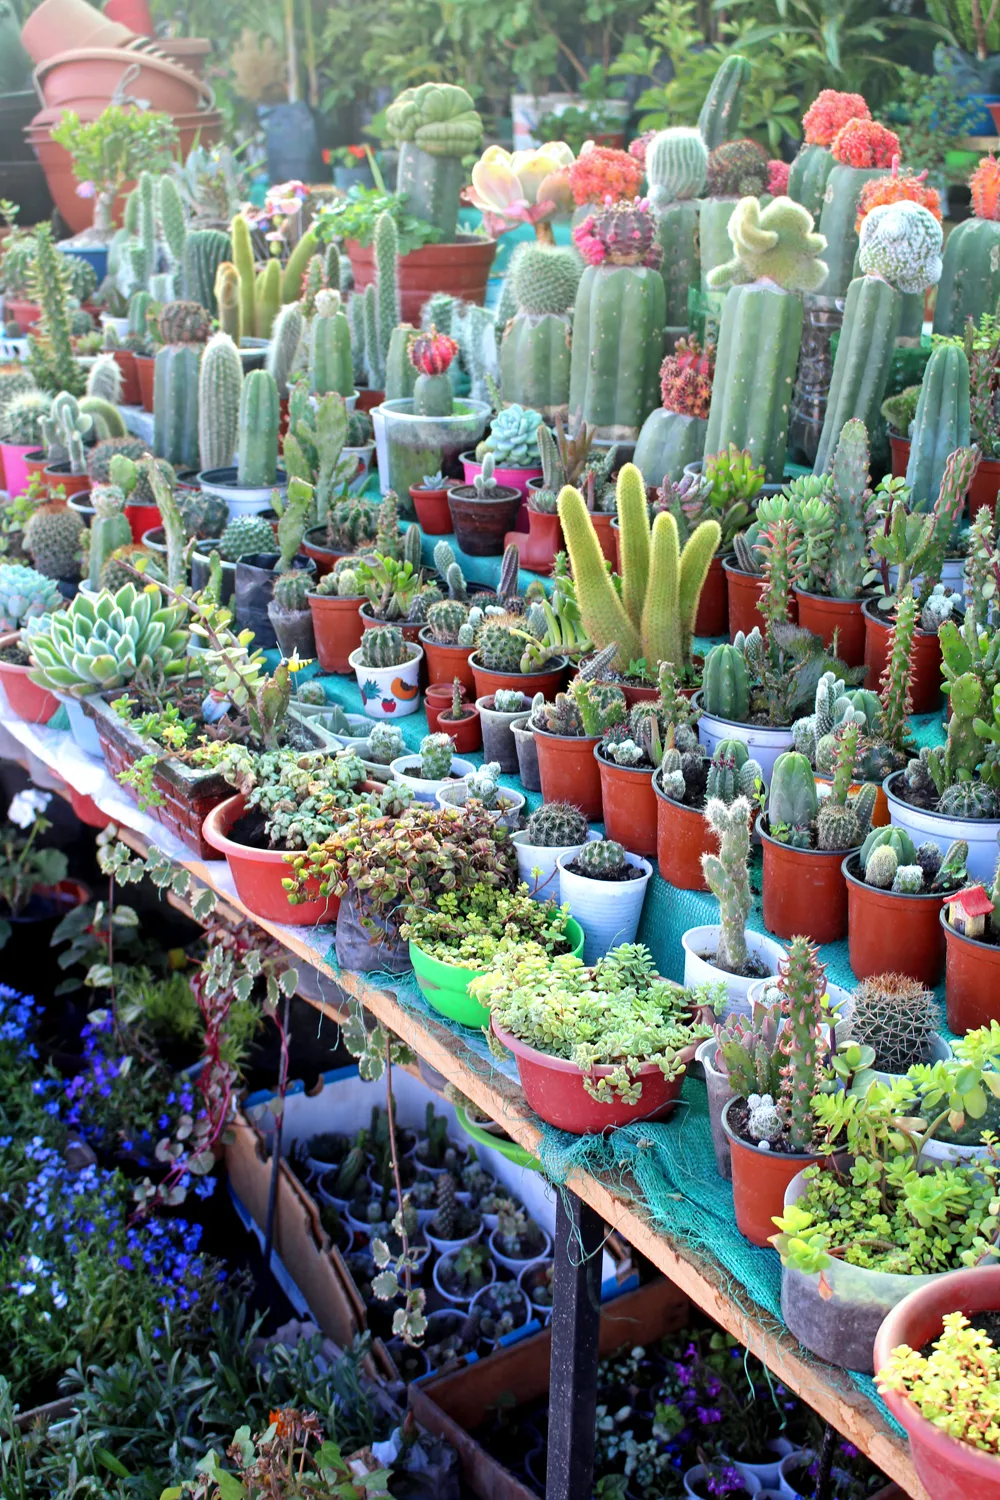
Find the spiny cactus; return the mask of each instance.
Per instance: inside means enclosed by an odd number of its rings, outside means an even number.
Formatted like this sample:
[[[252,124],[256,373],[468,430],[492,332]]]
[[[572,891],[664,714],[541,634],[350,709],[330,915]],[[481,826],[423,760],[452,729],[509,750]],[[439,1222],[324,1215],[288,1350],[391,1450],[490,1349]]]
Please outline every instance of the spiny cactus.
[[[438,781],[446,779],[450,775],[454,745],[449,735],[442,733],[426,735],[421,742],[419,749],[420,761],[420,774],[424,779]]]
[[[579,257],[570,247],[555,247],[535,242],[520,246],[512,260],[508,275],[512,285],[512,292],[518,312],[535,316],[564,314],[572,308],[582,270]]]
[[[432,605],[427,611],[427,627],[434,641],[443,644],[456,644],[462,627],[466,622],[469,612],[467,607],[457,600],[447,599]]]
[[[198,303],[178,300],[167,304],[160,313],[159,328],[164,344],[205,344],[211,334],[211,323],[207,311]]]
[[[227,333],[219,332],[210,339],[203,353],[199,369],[199,392],[198,405],[200,462],[203,470],[230,467],[237,449],[241,396],[244,380],[242,363],[237,346]]]
[[[758,196],[766,191],[768,176],[768,159],[766,151],[753,140],[744,139],[724,142],[711,150],[708,157],[704,196],[709,198]]]
[[[651,205],[658,210],[679,199],[691,199],[699,197],[705,185],[708,168],[708,152],[700,130],[679,125],[656,133],[647,145],[645,164]]]
[[[366,629],[363,634],[360,646],[360,660],[363,666],[373,668],[381,668],[402,665],[410,660],[410,650],[401,629],[395,626],[386,626],[376,629]]]
[[[535,696],[532,707],[531,720],[532,727],[563,737],[578,736],[584,733],[582,717],[575,697],[567,693],[558,693],[553,701],[547,702],[540,691]]]
[[[101,586],[101,577],[105,562],[119,548],[128,546],[132,539],[130,524],[124,513],[125,495],[117,485],[97,486],[91,493],[91,501],[95,512],[90,525],[88,584],[94,591]]]
[[[242,486],[257,488],[274,485],[276,475],[280,405],[275,380],[264,370],[253,370],[246,377],[241,388],[237,429],[238,461],[238,483]]]
[[[274,553],[276,549],[274,533],[270,523],[260,516],[243,516],[235,518],[227,524],[219,543],[219,553],[224,561],[235,562],[242,556],[258,553]]]
[[[500,688],[494,694],[494,710],[499,713],[508,714],[518,714],[523,712],[523,695],[518,689]]]
[[[624,847],[614,840],[601,839],[584,843],[573,860],[579,872],[593,879],[602,880],[620,879],[627,866]]]
[[[520,662],[524,644],[512,628],[488,617],[478,631],[476,637],[476,655],[481,665],[487,670],[503,673],[520,672]]]
[[[745,743],[739,740],[723,740],[717,746],[707,769],[706,795],[708,799],[718,799],[727,804],[731,803],[739,796],[745,797],[752,805],[760,805],[763,799],[764,791],[763,773],[760,764],[749,756]],[[681,770],[681,754],[676,752],[678,756],[677,770]]]
[[[586,678],[576,678],[569,690],[578,709],[584,734],[589,736],[603,735],[607,729],[622,722],[626,718],[627,707],[625,697],[621,688],[614,684],[593,681]]]
[[[745,797],[738,797],[729,805],[715,798],[707,803],[704,816],[719,842],[719,854],[707,853],[702,856],[703,874],[720,907],[720,934],[715,960],[716,967],[737,975],[744,972],[748,957],[745,930],[752,903],[748,869],[751,806]]]
[[[309,610],[308,597],[311,581],[310,576],[303,570],[293,569],[278,576],[274,582],[273,601],[276,608],[285,613],[301,613]]]
[[[789,1144],[794,1151],[807,1152],[812,1144],[814,1128],[811,1100],[816,1091],[823,1044],[823,1022],[822,999],[826,989],[825,967],[818,961],[816,948],[806,938],[798,936],[792,939],[787,957],[782,964],[779,985],[782,995],[782,1011],[785,1018],[785,1031],[780,1045],[786,1059],[782,1074],[781,1108],[788,1125]]]
[[[80,575],[80,554],[86,527],[77,512],[67,509],[54,511],[39,510],[32,515],[25,526],[22,541],[23,549],[31,558],[38,571],[51,579],[77,579]]]
[[[849,1024],[850,1037],[861,1045],[873,1047],[875,1054],[875,1068],[896,1075],[905,1074],[911,1066],[928,1061],[931,1043],[937,1032],[938,1021],[933,993],[917,981],[901,974],[887,973],[863,979],[855,990]]]
[[[940,280],[942,269],[941,251],[943,240],[942,226],[927,207],[906,200],[872,208],[861,223],[859,261],[863,273],[876,273],[904,293],[922,292]]]
[[[587,842],[588,822],[584,814],[572,804],[556,802],[543,805],[529,815],[526,831],[526,842],[531,846],[563,848],[581,845]]]
[[[395,724],[378,722],[374,724],[369,732],[368,741],[368,759],[380,765],[388,765],[405,752],[405,744],[401,730]],[[367,632],[367,634],[374,634],[377,632]]]

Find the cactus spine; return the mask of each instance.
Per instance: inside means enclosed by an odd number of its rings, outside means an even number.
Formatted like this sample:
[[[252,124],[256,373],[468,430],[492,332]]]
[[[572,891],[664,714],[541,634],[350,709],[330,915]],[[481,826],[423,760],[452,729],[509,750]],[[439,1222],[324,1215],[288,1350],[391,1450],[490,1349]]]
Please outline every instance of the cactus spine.
[[[280,400],[287,400],[289,395],[289,381],[292,375],[304,330],[305,322],[299,303],[291,302],[283,306],[274,324],[265,367],[275,380]]]
[[[249,372],[244,381],[240,397],[238,423],[238,484],[252,488],[270,486],[275,483],[280,407],[276,383],[271,375],[264,369]]]
[[[199,449],[201,470],[231,467],[236,449],[243,377],[242,363],[236,345],[226,333],[221,332],[214,335],[205,348],[199,372]]]
[[[661,359],[666,306],[663,280],[659,271],[643,266],[605,264],[586,266],[577,292],[573,321],[569,404],[571,425],[576,429],[585,421],[599,439],[634,441],[646,417],[658,404],[658,376]]]
[[[698,120],[698,128],[709,151],[737,135],[744,90],[750,78],[751,66],[747,59],[734,54],[722,62],[715,76],[701,108]]]
[[[310,328],[308,367],[310,391],[317,396],[333,391],[347,399],[354,391],[350,331],[347,319],[342,309],[338,292],[321,291],[316,298],[316,312]]]
[[[190,230],[186,236],[183,253],[183,297],[196,301],[214,315],[218,312],[216,281],[220,265],[229,262],[230,250],[230,237],[222,231],[212,229]]]
[[[861,419],[870,430],[873,425],[885,391],[901,318],[901,295],[879,275],[863,275],[851,281],[845,302],[844,316],[814,468],[819,475],[830,469],[844,424],[855,417]]]
[[[925,368],[914,423],[905,481],[911,487],[913,508],[923,511],[932,510],[939,494],[948,455],[970,444],[970,378],[968,361],[964,349],[957,345],[942,344],[934,348]]]

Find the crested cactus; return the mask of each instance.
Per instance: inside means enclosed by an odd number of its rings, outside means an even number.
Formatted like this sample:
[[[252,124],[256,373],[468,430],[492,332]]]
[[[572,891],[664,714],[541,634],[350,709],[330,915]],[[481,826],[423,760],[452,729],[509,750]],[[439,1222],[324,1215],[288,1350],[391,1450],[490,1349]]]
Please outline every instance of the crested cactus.
[[[824,1017],[821,1003],[826,989],[825,968],[818,960],[816,948],[805,937],[793,937],[787,959],[782,962],[779,984],[785,1028],[780,1046],[786,1060],[782,1073],[780,1107],[787,1124],[789,1145],[793,1151],[807,1152],[813,1143],[814,1123],[811,1100],[818,1086],[820,1064],[823,1059]]]
[[[574,804],[557,802],[543,805],[530,814],[527,822],[526,841],[529,845],[550,848],[566,848],[586,844],[588,836],[588,822],[586,816]]]
[[[220,332],[212,337],[206,347],[200,363],[198,400],[200,469],[209,470],[231,467],[237,446],[243,379],[243,368],[238,349],[228,334]]]
[[[125,496],[121,489],[114,485],[96,487],[91,493],[91,503],[95,511],[89,530],[89,563],[88,582],[91,589],[97,590],[100,586],[101,572],[109,556],[119,548],[128,545],[132,539],[130,524],[124,513]]]
[[[308,370],[310,390],[316,396],[332,391],[346,398],[353,394],[354,388],[350,330],[338,293],[333,291],[320,291],[316,298],[316,309],[309,332]]]
[[[748,959],[745,931],[752,903],[748,866],[750,843],[750,803],[742,795],[729,804],[715,798],[707,803],[705,813],[709,826],[719,842],[719,852],[702,854],[702,868],[706,881],[719,904],[720,920],[719,941],[714,961],[715,966],[727,972],[739,975],[745,971]]]
[[[478,150],[482,140],[482,122],[467,91],[457,85],[428,83],[402,91],[386,111],[386,126],[399,152],[396,191],[405,194],[408,211],[429,223],[446,243],[455,239],[460,192],[466,180],[462,157]]]
[[[993,312],[1000,297],[1000,164],[995,157],[987,156],[980,161],[970,180],[973,215],[952,228],[945,245],[942,270],[935,304],[933,332],[939,335],[961,335],[969,317],[977,324],[984,313]]]
[[[933,349],[924,371],[913,426],[906,476],[915,511],[932,510],[939,496],[947,458],[954,450],[968,448],[970,443],[970,380],[969,363],[964,349],[960,345],[942,342]]]
[[[275,380],[264,370],[253,370],[245,377],[240,395],[237,431],[238,459],[238,484],[249,488],[268,487],[274,484],[276,475],[280,407]]]

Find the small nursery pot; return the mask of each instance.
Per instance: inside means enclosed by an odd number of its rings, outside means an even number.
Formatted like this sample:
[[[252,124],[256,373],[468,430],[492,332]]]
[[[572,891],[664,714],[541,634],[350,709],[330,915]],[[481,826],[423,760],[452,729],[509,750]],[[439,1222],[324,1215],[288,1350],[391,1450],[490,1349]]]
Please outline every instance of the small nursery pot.
[[[656,800],[656,852],[659,873],[664,880],[677,889],[707,892],[709,887],[702,870],[701,859],[703,854],[716,852],[718,843],[707,822],[703,810],[689,807],[666,796],[655,773],[651,784]]]
[[[499,825],[513,829],[519,826],[525,801],[524,794],[512,789],[502,788],[499,794],[500,808],[492,811],[492,815]],[[465,781],[446,783],[436,794],[436,801],[439,807],[462,807],[469,799],[469,788]]]
[[[129,523],[134,543],[141,544],[143,536],[146,532],[162,524],[159,506],[132,502],[128,501],[124,508],[124,513]]]
[[[730,1149],[735,1217],[740,1232],[753,1244],[766,1249],[777,1230],[772,1217],[781,1214],[786,1202],[786,1190],[790,1182],[808,1166],[816,1164],[821,1158],[812,1154],[763,1151],[752,1146],[734,1133],[729,1124],[729,1114],[738,1100],[734,1097],[723,1107],[721,1121]]]
[[[681,936],[685,956],[683,982],[689,988],[702,984],[722,984],[726,991],[726,1014],[749,1015],[751,1007],[748,992],[757,979],[731,974],[715,965],[713,961],[718,949],[720,930],[719,925],[704,925],[689,929]],[[787,957],[785,947],[766,935],[748,929],[744,934],[749,952],[763,964],[771,976],[778,976],[780,963]]]
[[[474,676],[468,663],[474,647],[455,644],[446,644],[435,641],[429,628],[425,625],[419,631],[418,640],[425,650],[429,684],[441,683],[451,687],[456,677],[460,680],[468,695],[473,696],[476,691]]]
[[[543,513],[535,511],[528,505],[527,510],[529,529],[527,533],[515,530],[507,532],[504,539],[505,547],[512,544],[519,546],[520,567],[547,576],[552,574],[555,555],[565,547],[560,519],[557,513]]]
[[[731,642],[740,631],[748,635],[756,626],[762,633],[767,625],[759,608],[759,601],[764,591],[765,581],[761,575],[749,574],[737,568],[733,554],[721,560],[727,586],[727,611],[729,635]]]
[[[336,562],[348,554],[329,547],[324,544],[326,533],[326,525],[319,525],[305,532],[299,552],[315,561],[317,579],[322,578],[332,570]]]
[[[424,650],[419,646],[408,642],[409,660],[399,665],[377,668],[367,667],[362,663],[360,647],[350,653],[348,660],[355,673],[362,699],[363,710],[368,717],[375,719],[397,719],[416,712],[420,702],[419,679]]]
[[[435,1262],[432,1273],[434,1287],[443,1300],[451,1306],[466,1309],[470,1306],[474,1293],[467,1296],[463,1296],[447,1291],[441,1282],[439,1274],[443,1265],[447,1265],[454,1259],[454,1255],[445,1255]],[[490,1286],[496,1279],[496,1268],[493,1260],[487,1260],[484,1269],[484,1273],[487,1277],[485,1284]]]
[[[15,715],[27,723],[45,723],[59,710],[59,700],[50,692],[30,681],[30,667],[0,660],[0,679],[8,704]],[[20,631],[0,635],[0,648],[15,646],[20,643]]]
[[[533,898],[544,901],[559,894],[559,873],[557,869],[557,861],[562,855],[571,861],[583,846],[582,844],[559,846],[545,846],[533,845],[528,842],[527,830],[519,830],[511,836],[518,862],[519,880],[527,885]],[[596,840],[601,836],[596,832],[590,832],[587,840]],[[536,880],[533,871],[537,869],[539,873]]]
[[[716,555],[711,562],[699,600],[695,623],[695,635],[703,637],[725,636],[728,628],[728,597],[727,580],[720,557]]]
[[[910,654],[909,686],[914,715],[936,712],[941,700],[941,671],[942,653],[938,634],[917,628],[914,633]],[[890,639],[894,623],[870,601],[865,601],[863,612],[866,632],[864,662],[866,669],[865,687],[877,692],[883,672],[888,662]]]
[[[763,813],[754,825],[763,845],[763,918],[766,929],[785,939],[801,934],[822,945],[839,940],[847,935],[848,921],[847,890],[842,868],[845,854],[857,851],[799,849],[779,842],[766,831]]]
[[[524,1328],[532,1319],[534,1315],[534,1310],[524,1289],[520,1287],[521,1301],[512,1309],[508,1309],[517,1320],[512,1333]],[[481,1302],[484,1307],[490,1307],[490,1295],[493,1290],[492,1286],[483,1288],[477,1292],[470,1305],[470,1311],[479,1307]],[[501,1346],[501,1340],[494,1340],[493,1347],[497,1348]]]
[[[425,696],[425,709],[430,733],[440,732],[447,733],[452,740],[457,754],[475,753],[482,749],[482,731],[480,714],[475,705],[464,705],[467,714],[460,721],[440,717],[445,710],[450,711],[450,702],[438,705]]]
[[[43,470],[43,477],[46,489],[50,493],[58,487],[62,487],[67,498],[90,489],[91,482],[86,472],[79,474],[73,474],[69,461],[64,463],[49,465]],[[154,507],[156,513],[154,521],[147,521],[146,529],[160,518],[158,508]]]
[[[478,660],[477,652],[469,656],[469,665],[473,675],[475,693],[478,698],[491,694],[502,688],[517,689],[530,700],[540,690],[547,699],[552,699],[563,685],[567,663],[565,657],[555,658],[555,664],[544,671],[524,674],[493,671],[483,666]]]
[[[1000,948],[959,933],[947,923],[944,909],[938,913],[946,944],[946,1010],[948,1027],[955,1033],[964,1035],[968,1031],[989,1024],[1000,1012]]]
[[[418,523],[425,535],[440,535],[451,534],[452,524],[450,509],[448,503],[448,488],[436,489],[426,489],[411,485],[409,493],[414,506]]]
[[[641,878],[621,881],[603,881],[580,875],[565,868],[573,859],[574,855],[560,855],[556,862],[559,873],[559,902],[568,904],[573,917],[580,923],[584,933],[583,960],[590,966],[615,946],[635,941],[652,867],[647,859],[627,851],[626,861],[643,872]]]
[[[794,592],[798,603],[799,624],[822,638],[826,646],[832,650],[834,632],[838,636],[837,655],[849,666],[862,666],[865,661],[865,625],[862,599],[840,599],[796,588]]]
[[[531,1316],[538,1320],[543,1327],[548,1325],[552,1314],[552,1303],[536,1301],[537,1290],[547,1278],[545,1273],[552,1262],[544,1261],[524,1267],[518,1277],[519,1285],[527,1297],[531,1311]]]
[[[536,728],[534,732],[540,787],[544,802],[567,801],[578,807],[589,821],[601,821],[603,814],[601,769],[595,759],[595,751],[601,736],[562,736]]]
[[[291,873],[282,851],[257,849],[237,842],[228,836],[245,811],[245,799],[240,792],[217,805],[204,820],[203,834],[207,843],[226,858],[240,901],[253,915],[269,920],[299,926],[312,926],[336,920],[340,901],[333,896],[290,904],[282,882]]]
[[[287,660],[297,653],[298,661],[312,661],[316,656],[316,649],[312,615],[309,609],[287,612],[278,608],[272,598],[267,607],[268,616],[282,657]]]
[[[629,1104],[616,1094],[606,1103],[598,1101],[584,1087],[584,1078],[598,1079],[609,1075],[615,1070],[609,1065],[596,1065],[587,1076],[578,1065],[568,1060],[556,1058],[524,1043],[500,1026],[495,1019],[490,1022],[494,1037],[515,1056],[519,1077],[527,1102],[546,1123],[576,1135],[600,1132],[641,1120],[648,1121],[667,1115],[681,1094],[684,1074],[668,1082],[655,1063],[642,1064],[631,1076],[642,1084],[639,1100]],[[696,1049],[693,1045],[678,1054],[686,1063],[693,1059]]]
[[[849,961],[852,972],[859,979],[890,972],[903,974],[933,989],[939,983],[945,968],[945,935],[941,919],[942,893],[907,894],[881,889],[865,883],[856,854],[849,854],[841,864],[847,888],[848,910]]]
[[[499,556],[504,552],[504,535],[514,527],[522,499],[521,491],[512,487],[498,487],[492,499],[479,499],[471,487],[457,485],[447,493],[452,525],[458,547],[469,556]]]
[[[698,724],[699,739],[709,756],[713,755],[719,743],[728,739],[738,739],[746,745],[749,757],[757,760],[761,767],[764,783],[769,785],[775,762],[780,754],[793,748],[792,728],[751,725],[726,719],[706,712],[703,705],[703,694],[700,690],[692,696],[692,702],[702,710]]]
[[[517,750],[519,779],[526,790],[536,792],[541,790],[541,780],[537,748],[534,731],[529,727],[529,715],[525,714],[514,720],[511,725],[511,729]]]
[[[479,711],[482,729],[484,760],[499,762],[502,774],[513,775],[517,773],[518,766],[517,749],[511,728],[513,721],[524,714],[531,706],[530,698],[522,696],[521,707],[510,713],[498,711],[494,707],[495,692],[489,692],[476,699],[476,707]]]
[[[604,756],[598,742],[591,753],[598,764],[606,837],[620,843],[632,853],[643,856],[655,856],[657,852],[657,805],[653,785],[653,768],[620,766]]]
[[[900,798],[896,790],[902,785],[903,772],[894,772],[882,783],[888,801],[891,825],[903,827],[910,835],[915,846],[925,841],[934,842],[944,853],[954,840],[961,839],[968,843],[969,849],[966,866],[970,883],[992,884],[997,862],[997,843],[1000,836],[1000,819],[972,819],[950,816],[918,808]]]
[[[364,629],[382,629],[392,625],[397,626],[401,631],[405,640],[413,644],[420,644],[419,640],[420,632],[424,627],[422,621],[390,621],[379,618],[371,613],[366,600],[359,607],[359,613]]]
[[[389,768],[394,780],[408,787],[413,793],[416,800],[434,804],[437,791],[449,782],[472,774],[476,768],[471,762],[460,759],[456,756],[452,757],[450,773],[448,777],[435,780],[425,779],[418,775],[421,762],[420,754],[408,754],[398,757],[392,761]]]
[[[971,1319],[978,1314],[995,1312],[1000,1306],[1000,1266],[986,1265],[950,1272],[927,1280],[924,1285],[914,1288],[888,1312],[875,1337],[873,1361],[876,1377],[887,1362],[893,1349],[903,1344],[917,1350],[941,1336],[944,1315],[959,1311]],[[1000,1459],[952,1437],[924,1416],[905,1393],[888,1390],[882,1398],[897,1421],[906,1429],[917,1475],[933,1500],[1000,1500]]]
[[[341,598],[337,596],[309,594],[309,605],[312,616],[316,652],[321,668],[326,672],[348,675],[351,670],[350,655],[360,647],[364,626],[359,613],[361,598]]]
[[[891,473],[893,477],[905,477],[909,459],[911,440],[896,434],[891,431],[888,433],[891,453]]]
[[[263,486],[248,486],[239,484],[237,467],[233,465],[199,472],[198,479],[201,490],[225,500],[228,506],[230,519],[250,515],[256,515],[270,509],[272,501],[272,493],[276,488],[284,497],[288,487],[288,475],[279,468],[276,472],[274,484]]]
[[[142,408],[146,412],[152,414],[154,410],[155,366],[156,362],[155,355],[146,356],[135,354],[134,358]]]
[[[234,618],[237,630],[250,629],[254,632],[254,648],[274,649],[278,643],[269,610],[277,577],[278,553],[251,553],[238,559],[235,565]],[[298,555],[292,562],[293,569],[312,574],[316,565],[309,559]]]
[[[980,462],[971,482],[967,497],[967,509],[970,520],[974,520],[979,509],[985,507],[995,516],[998,490],[1000,490],[1000,461],[983,458]]]
[[[490,1234],[488,1242],[491,1255],[498,1265],[516,1277],[525,1269],[536,1266],[550,1260],[552,1253],[552,1241],[548,1233],[542,1228],[542,1246],[537,1252],[521,1258],[510,1256],[500,1251],[497,1246],[498,1229],[494,1228]]]
[[[729,1143],[721,1118],[723,1110],[730,1099],[736,1097],[726,1073],[715,1066],[717,1050],[717,1042],[712,1036],[699,1044],[694,1057],[703,1067],[706,1086],[711,1134],[718,1173],[725,1180],[732,1180],[732,1170]]]

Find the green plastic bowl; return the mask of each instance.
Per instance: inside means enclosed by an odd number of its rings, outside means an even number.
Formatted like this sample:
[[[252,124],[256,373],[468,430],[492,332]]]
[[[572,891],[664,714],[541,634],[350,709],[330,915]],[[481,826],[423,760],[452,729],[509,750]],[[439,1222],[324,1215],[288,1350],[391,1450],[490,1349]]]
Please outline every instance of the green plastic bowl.
[[[533,1171],[541,1171],[540,1160],[511,1139],[496,1136],[484,1128],[471,1122],[464,1107],[455,1105],[456,1115],[460,1125],[475,1143],[494,1149],[514,1164]]]
[[[471,997],[468,992],[469,983],[489,970],[445,963],[428,955],[412,939],[409,944],[409,955],[419,987],[432,1008],[448,1018],[468,1027],[483,1030],[489,1025],[490,1015],[489,1008]],[[567,922],[567,935],[573,943],[572,953],[582,958],[584,939],[583,930],[575,919],[569,918]]]

